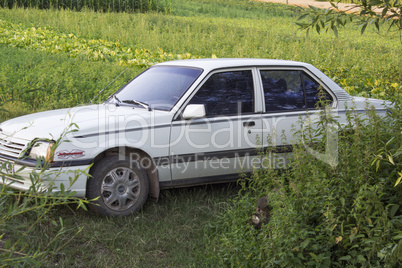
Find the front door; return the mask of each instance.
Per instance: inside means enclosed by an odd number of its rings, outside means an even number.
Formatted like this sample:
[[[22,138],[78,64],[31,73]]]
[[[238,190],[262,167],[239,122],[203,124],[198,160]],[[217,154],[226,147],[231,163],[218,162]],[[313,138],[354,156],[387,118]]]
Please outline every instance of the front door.
[[[262,125],[261,114],[256,112],[256,101],[255,82],[253,76],[253,69],[249,69],[220,71],[210,74],[186,105],[191,104],[203,104],[206,111],[206,117],[192,120],[186,120],[179,118],[172,122],[170,160],[173,184],[185,184],[218,182],[232,179],[242,171],[252,171],[252,162],[256,157],[256,148],[262,135]]]

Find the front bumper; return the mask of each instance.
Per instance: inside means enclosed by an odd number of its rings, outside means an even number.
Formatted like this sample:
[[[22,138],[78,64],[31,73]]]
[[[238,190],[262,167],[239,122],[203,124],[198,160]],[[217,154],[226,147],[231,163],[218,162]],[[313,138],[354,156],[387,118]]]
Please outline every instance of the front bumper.
[[[54,192],[60,191],[61,184],[64,184],[64,189],[76,192],[73,196],[80,197],[85,197],[87,177],[82,171],[88,172],[90,164],[70,166],[51,167],[43,171],[40,170],[35,167],[28,166],[13,162],[8,162],[8,159],[4,159],[0,158],[0,163],[3,168],[0,172],[0,183],[10,188],[22,191],[27,191],[34,186],[37,189],[48,189],[50,186]],[[11,163],[12,164],[6,164],[7,168],[5,168],[4,162]],[[32,173],[38,174],[33,177]]]

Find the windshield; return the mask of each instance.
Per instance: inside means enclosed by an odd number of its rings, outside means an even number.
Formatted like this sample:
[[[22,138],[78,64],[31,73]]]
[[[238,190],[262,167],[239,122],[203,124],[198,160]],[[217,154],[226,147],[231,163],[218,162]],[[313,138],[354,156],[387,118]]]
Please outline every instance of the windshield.
[[[201,69],[181,67],[165,66],[156,66],[148,69],[142,73],[118,91],[112,97],[107,100],[107,102],[114,102],[118,100],[125,105],[136,105],[140,107],[139,102],[148,106],[152,109],[154,109],[170,111],[175,104],[203,71]]]

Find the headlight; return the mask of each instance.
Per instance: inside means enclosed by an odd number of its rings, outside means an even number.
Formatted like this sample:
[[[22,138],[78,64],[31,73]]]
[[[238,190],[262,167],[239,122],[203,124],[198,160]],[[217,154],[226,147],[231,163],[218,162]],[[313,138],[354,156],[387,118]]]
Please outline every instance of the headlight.
[[[53,142],[41,141],[36,141],[32,147],[29,154],[29,157],[35,159],[39,157],[40,158],[44,158],[45,160],[46,161],[51,162],[53,161],[54,151],[52,150]]]

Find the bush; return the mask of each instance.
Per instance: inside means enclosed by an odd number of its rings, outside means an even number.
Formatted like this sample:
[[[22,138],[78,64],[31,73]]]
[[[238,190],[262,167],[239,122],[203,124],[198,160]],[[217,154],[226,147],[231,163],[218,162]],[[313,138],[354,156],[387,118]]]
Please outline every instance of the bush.
[[[399,102],[387,118],[379,118],[371,108],[366,114],[358,114],[354,109],[350,109],[347,114],[349,125],[338,135],[338,165],[333,167],[316,159],[301,145],[294,146],[293,160],[291,165],[287,170],[262,169],[255,171],[250,180],[241,179],[242,189],[233,205],[215,226],[207,230],[211,233],[208,244],[216,246],[210,248],[212,260],[226,266],[257,267],[277,266],[282,267],[328,266],[337,267],[359,267],[363,266],[392,267],[402,261],[402,193],[400,184],[394,186],[401,167],[401,107]],[[269,222],[257,231],[250,223],[251,215],[256,208],[257,199],[262,196],[267,196],[268,202],[273,208]],[[321,127],[316,130],[308,129],[303,133],[295,133],[299,140],[308,132],[313,137],[325,133],[326,122],[333,119],[322,117]],[[376,154],[383,155],[384,150],[393,156],[392,161],[381,161],[376,169],[377,161]],[[317,138],[311,138],[309,142],[318,142]],[[320,138],[321,144],[326,142]]]
[[[31,265],[40,266],[51,254],[57,254],[76,235],[82,231],[82,228],[65,228],[61,216],[57,219],[52,217],[50,212],[55,208],[62,205],[74,205],[78,208],[85,208],[88,201],[74,197],[75,193],[69,190],[69,187],[61,187],[60,191],[54,192],[51,180],[47,188],[43,188],[41,182],[50,179],[45,176],[44,171],[49,167],[49,163],[42,159],[38,159],[36,168],[30,174],[30,178],[32,185],[26,192],[18,192],[11,190],[5,182],[5,178],[11,178],[15,180],[21,179],[20,174],[24,171],[25,167],[20,168],[11,173],[7,170],[17,169],[14,163],[6,162],[0,162],[0,178],[3,182],[0,187],[0,266],[15,267],[20,266]],[[76,172],[69,177],[71,186],[81,173],[87,174],[86,171]],[[56,142],[53,151],[70,130],[67,130]],[[66,236],[71,238],[62,244],[61,241],[66,240]],[[35,244],[29,243],[34,236]],[[41,234],[40,238],[36,235]]]

